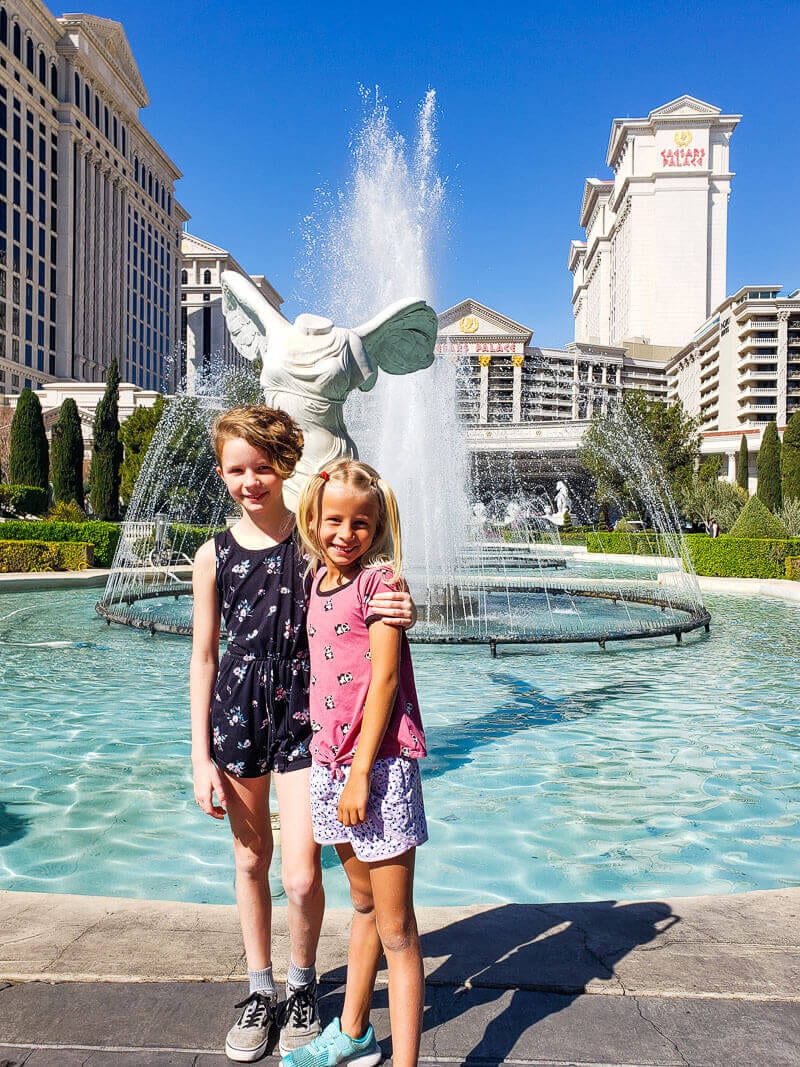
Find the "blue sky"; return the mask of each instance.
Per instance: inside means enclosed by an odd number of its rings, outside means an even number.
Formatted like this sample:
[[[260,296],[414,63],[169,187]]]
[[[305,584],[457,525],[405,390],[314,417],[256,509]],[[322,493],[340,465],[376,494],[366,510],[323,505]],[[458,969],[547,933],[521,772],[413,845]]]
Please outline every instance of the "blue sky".
[[[571,278],[566,267],[569,240],[581,237],[577,216],[585,177],[606,177],[605,156],[612,118],[642,115],[685,92],[744,117],[731,142],[731,168],[736,173],[729,209],[728,292],[748,282],[781,283],[788,289],[799,288],[800,104],[800,2],[590,2],[475,4],[407,1],[389,6],[341,2],[250,3],[173,0],[158,7],[149,0],[90,0],[90,12],[122,21],[152,102],[141,119],[184,173],[177,195],[192,216],[190,231],[227,248],[250,273],[265,273],[285,298],[288,315],[298,312],[296,274],[302,255],[301,218],[313,208],[318,186],[339,187],[349,172],[348,144],[362,114],[359,86],[379,86],[400,132],[411,138],[418,105],[429,85],[437,89],[441,173],[448,181],[451,228],[438,282],[439,311],[470,295],[533,328],[537,343],[556,346],[572,339]],[[153,9],[163,11],[163,23],[154,22]]]

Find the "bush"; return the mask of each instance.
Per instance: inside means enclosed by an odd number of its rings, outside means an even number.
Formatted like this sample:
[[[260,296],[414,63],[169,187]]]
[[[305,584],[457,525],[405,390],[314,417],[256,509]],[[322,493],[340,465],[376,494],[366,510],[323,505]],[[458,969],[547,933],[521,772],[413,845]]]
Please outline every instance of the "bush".
[[[749,455],[747,439],[745,434],[742,434],[739,451],[737,456],[736,473],[736,484],[747,493],[749,489]]]
[[[48,499],[48,490],[35,486],[2,484],[0,488],[0,503],[18,514],[31,514],[40,515],[46,510]]]
[[[0,572],[5,573],[65,570],[83,570],[92,564],[93,557],[92,545],[86,542],[49,542],[37,540],[0,540]]]
[[[46,490],[48,486],[49,464],[49,452],[39,397],[27,386],[20,394],[10,427],[8,477],[11,484],[35,486]]]
[[[75,502],[78,507],[82,509],[84,504],[83,475],[84,445],[78,408],[73,398],[67,398],[62,403],[57,421],[53,427],[50,461],[54,501],[64,503]]]
[[[800,410],[796,410],[789,419],[784,432],[781,453],[781,483],[782,499],[784,504],[794,500],[800,500]]]
[[[185,553],[188,557],[193,558],[198,548],[217,533],[222,531],[224,527],[213,528],[187,525],[183,524],[172,524],[169,529],[169,539],[175,550]]]
[[[730,530],[730,536],[742,538],[764,538],[779,539],[788,537],[788,531],[782,522],[769,510],[758,496],[753,496],[746,503]]]
[[[800,556],[787,556],[785,560],[785,577],[790,580],[800,581]]]
[[[74,499],[67,502],[59,501],[55,503],[47,514],[48,521],[79,523],[84,523],[88,521],[86,514]]]
[[[686,540],[691,562],[697,574],[705,576],[758,578],[766,579],[786,577],[786,559],[800,553],[800,540],[756,538],[751,539],[722,535],[715,539],[702,535],[687,535]]]
[[[775,512],[782,504],[781,492],[781,442],[775,421],[770,421],[765,427],[761,445],[757,457],[757,495],[767,508]]]
[[[612,532],[594,531],[584,534],[587,552],[595,553],[654,555],[672,555],[672,549],[663,542],[662,536],[653,532],[627,532],[618,529]]]
[[[119,438],[118,402],[120,377],[116,358],[112,358],[106,376],[106,388],[103,396],[97,405],[93,425],[93,444],[90,474],[90,498],[93,511],[101,520],[116,521],[119,517],[120,473],[123,451],[123,446]]]
[[[790,536],[795,537],[800,536],[800,498],[792,498],[785,500],[778,514],[778,516],[786,528]]]
[[[0,533],[5,538],[11,540],[38,540],[61,543],[71,541],[85,542],[91,544],[94,550],[94,560],[99,567],[110,567],[121,531],[120,525],[92,520],[80,523],[61,522],[42,520],[37,521],[11,520],[0,524]]]

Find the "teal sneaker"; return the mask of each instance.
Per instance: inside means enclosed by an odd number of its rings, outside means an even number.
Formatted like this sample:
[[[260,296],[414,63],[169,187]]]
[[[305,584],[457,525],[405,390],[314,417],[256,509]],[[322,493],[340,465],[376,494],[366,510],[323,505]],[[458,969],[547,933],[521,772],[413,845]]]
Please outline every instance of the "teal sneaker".
[[[369,1025],[363,1037],[356,1040],[341,1032],[339,1017],[335,1019],[313,1041],[283,1057],[281,1061],[282,1067],[335,1067],[340,1064],[345,1064],[351,1067],[375,1067],[382,1062],[382,1053],[376,1039],[373,1027]]]

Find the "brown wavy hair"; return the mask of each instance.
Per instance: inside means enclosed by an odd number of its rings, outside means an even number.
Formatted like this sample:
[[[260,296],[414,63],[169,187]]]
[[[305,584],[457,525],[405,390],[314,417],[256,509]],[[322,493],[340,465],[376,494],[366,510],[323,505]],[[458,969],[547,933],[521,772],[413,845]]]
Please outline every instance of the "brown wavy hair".
[[[272,409],[262,404],[231,409],[216,417],[212,425],[211,440],[217,460],[221,466],[222,451],[226,441],[232,439],[242,439],[265,454],[274,469],[284,480],[292,475],[302,454],[304,439],[301,429],[291,417],[280,409]]]

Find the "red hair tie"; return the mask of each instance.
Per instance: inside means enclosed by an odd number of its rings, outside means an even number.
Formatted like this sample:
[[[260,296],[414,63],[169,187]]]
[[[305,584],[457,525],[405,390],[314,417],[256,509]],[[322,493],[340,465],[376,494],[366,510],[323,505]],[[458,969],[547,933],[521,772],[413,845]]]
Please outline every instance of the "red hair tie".
[[[329,480],[329,475],[327,471],[323,470],[324,471],[319,472],[319,475],[322,480],[326,482]]]

